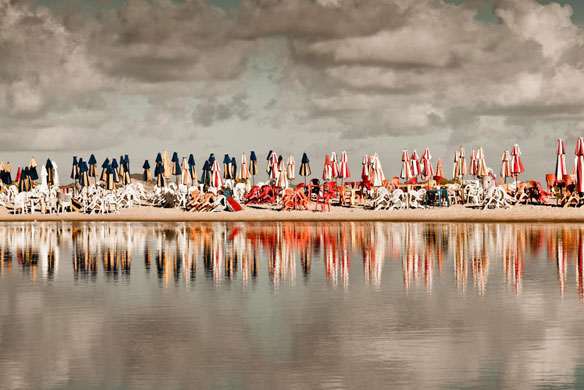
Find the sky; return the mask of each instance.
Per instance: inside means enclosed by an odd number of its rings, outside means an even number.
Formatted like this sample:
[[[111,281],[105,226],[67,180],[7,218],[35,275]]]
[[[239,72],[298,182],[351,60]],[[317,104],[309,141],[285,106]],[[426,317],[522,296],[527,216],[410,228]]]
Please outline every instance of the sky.
[[[130,0],[24,0],[0,0],[0,160],[11,161],[13,166],[26,164],[32,155],[40,162],[50,158],[69,171],[73,154],[87,159],[92,152],[101,160],[129,153],[133,172],[138,172],[145,158],[151,160],[163,149],[183,155],[194,154],[199,167],[210,152],[236,156],[254,149],[262,161],[270,148],[282,155],[308,153],[315,173],[320,173],[325,153],[347,151],[353,176],[358,178],[362,154],[378,152],[387,177],[399,175],[402,149],[430,149],[434,162],[441,157],[447,177],[451,171],[454,151],[461,143],[468,151],[483,145],[488,165],[499,173],[502,152],[519,142],[527,177],[543,180],[543,175],[554,170],[557,137],[565,138],[569,169],[577,137],[584,136],[584,3],[579,0],[414,0]]]

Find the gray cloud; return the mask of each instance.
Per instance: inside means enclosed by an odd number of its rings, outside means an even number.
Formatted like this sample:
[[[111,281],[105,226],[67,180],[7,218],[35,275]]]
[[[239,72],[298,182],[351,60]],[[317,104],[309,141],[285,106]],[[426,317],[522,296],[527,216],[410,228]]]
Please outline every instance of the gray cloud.
[[[192,118],[194,123],[206,127],[212,126],[216,121],[224,121],[229,119],[235,117],[243,121],[249,119],[250,115],[250,108],[246,101],[246,95],[242,93],[239,93],[232,96],[230,100],[225,102],[221,102],[216,99],[207,100],[198,104],[193,111]]]
[[[544,6],[533,0],[496,0],[493,7],[500,24],[478,22],[474,16],[483,3],[447,4],[440,0],[258,0],[242,1],[240,9],[224,10],[201,0],[181,1],[132,1],[115,8],[99,3],[79,9],[67,1],[54,3],[50,9],[6,0],[0,0],[0,125],[6,135],[1,149],[72,150],[82,147],[109,148],[138,136],[180,144],[209,127],[236,121],[284,136],[292,130],[336,135],[343,138],[370,140],[375,147],[378,139],[445,134],[445,148],[459,144],[461,139],[472,143],[491,139],[493,133],[518,142],[551,129],[558,134],[573,134],[584,125],[584,34],[571,20],[571,7],[552,3]],[[273,54],[270,66],[255,66],[255,58]],[[23,132],[32,139],[49,141],[23,144],[18,135]],[[93,130],[94,145],[87,145],[85,138]],[[239,126],[225,129],[237,134]]]

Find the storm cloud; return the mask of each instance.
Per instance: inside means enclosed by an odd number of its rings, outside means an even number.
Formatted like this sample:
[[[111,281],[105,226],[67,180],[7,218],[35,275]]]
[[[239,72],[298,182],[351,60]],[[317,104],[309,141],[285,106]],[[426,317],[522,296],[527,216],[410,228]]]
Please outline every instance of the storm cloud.
[[[285,0],[242,0],[237,8],[222,8],[204,1],[129,1],[115,7],[104,1],[82,10],[65,1],[52,3],[50,8],[32,2],[0,1],[0,125],[4,138],[1,151],[62,151],[128,149],[136,137],[169,142],[168,149],[194,138],[201,147],[221,145],[223,139],[210,136],[215,129],[235,140],[243,127],[259,138],[280,139],[298,149],[298,139],[308,140],[314,153],[335,139],[341,149],[346,139],[359,140],[351,146],[370,148],[384,143],[391,150],[432,141],[441,153],[464,141],[484,145],[487,150],[499,151],[509,146],[500,144],[501,136],[510,142],[576,136],[583,127],[584,108],[584,36],[581,28],[573,22],[573,8],[553,2],[544,6],[535,0],[493,0],[492,23],[477,19],[482,2],[446,3],[441,0]],[[536,153],[539,146],[526,147]]]

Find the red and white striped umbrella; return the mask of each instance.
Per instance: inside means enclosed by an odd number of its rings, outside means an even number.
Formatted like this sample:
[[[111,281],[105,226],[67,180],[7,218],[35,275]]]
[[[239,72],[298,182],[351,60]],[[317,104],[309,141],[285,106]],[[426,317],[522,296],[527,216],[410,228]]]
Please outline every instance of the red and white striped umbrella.
[[[427,177],[429,178],[433,176],[434,176],[434,171],[431,163],[431,159],[432,157],[428,148],[427,147],[422,155],[422,174]]]
[[[332,152],[330,156],[330,162],[332,174],[332,178],[338,178],[339,174],[339,168],[336,155],[336,152]]]
[[[332,177],[332,169],[331,167],[329,155],[327,154],[325,157],[325,159],[323,173],[322,177],[324,181],[330,181]]]
[[[562,139],[558,139],[557,159],[556,164],[555,176],[557,181],[563,180],[563,177],[568,174],[567,171],[565,157],[565,152],[564,143]]]
[[[510,154],[508,150],[505,150],[502,159],[501,171],[500,174],[502,178],[512,177],[511,162],[511,158]]]
[[[477,176],[482,177],[484,177],[488,175],[487,165],[486,164],[483,149],[481,145],[478,149],[476,156],[477,166]]]
[[[473,148],[471,155],[469,167],[469,173],[476,176],[478,175],[478,169],[477,154],[475,150]]]
[[[250,174],[248,168],[247,158],[245,153],[242,153],[241,163],[240,172],[240,178],[244,180],[246,180],[250,178]]]
[[[278,161],[278,157],[276,153],[272,152],[270,159],[271,168],[270,173],[270,179],[277,179],[279,171]]]
[[[223,186],[223,180],[218,161],[216,160],[215,160],[212,166],[212,170],[211,185],[218,188]]]
[[[576,150],[575,155],[576,153],[576,162],[575,166],[576,174],[577,188],[576,188],[578,192],[584,192],[584,140],[581,136],[577,142]]]
[[[361,177],[363,181],[367,181],[371,180],[369,178],[370,173],[369,170],[369,158],[365,153],[362,162],[362,173]]]
[[[512,149],[511,154],[512,158],[511,163],[511,169],[514,176],[518,176],[521,173],[525,171],[520,157],[521,153],[520,149],[518,144],[515,144]]]
[[[350,174],[348,164],[348,160],[347,155],[345,151],[341,152],[339,171],[338,177],[344,180],[350,177]]]
[[[405,148],[402,152],[402,167],[400,175],[400,179],[401,178],[407,181],[408,180],[413,176],[409,159],[408,152]]]
[[[417,150],[414,150],[414,151],[410,157],[411,168],[412,176],[416,177],[421,174],[421,166],[419,160],[418,153],[417,155]]]
[[[287,178],[290,180],[294,180],[295,178],[295,160],[292,154],[290,154],[287,161]]]

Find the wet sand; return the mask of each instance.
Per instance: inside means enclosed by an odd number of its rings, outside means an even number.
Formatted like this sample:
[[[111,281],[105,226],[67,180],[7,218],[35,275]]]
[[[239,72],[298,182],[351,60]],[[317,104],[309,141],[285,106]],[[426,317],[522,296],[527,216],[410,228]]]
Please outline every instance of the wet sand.
[[[449,208],[434,208],[410,210],[401,210],[379,211],[360,208],[331,207],[331,212],[297,211],[280,212],[271,207],[245,207],[239,212],[221,212],[217,213],[199,212],[191,212],[175,209],[165,209],[148,206],[142,206],[129,209],[122,209],[118,214],[96,214],[92,215],[73,212],[54,214],[18,214],[14,215],[7,208],[0,208],[0,221],[126,221],[149,222],[204,221],[392,221],[415,222],[548,222],[564,223],[584,222],[584,208],[564,208],[548,206],[519,205],[509,209],[499,209],[483,210],[465,206],[457,205]]]

